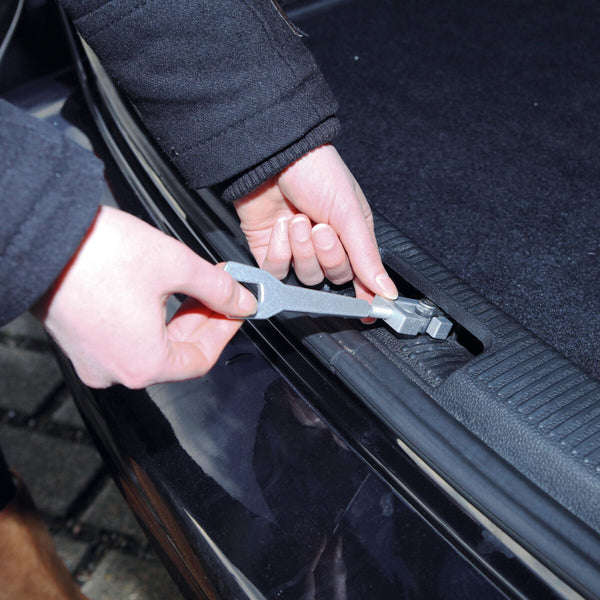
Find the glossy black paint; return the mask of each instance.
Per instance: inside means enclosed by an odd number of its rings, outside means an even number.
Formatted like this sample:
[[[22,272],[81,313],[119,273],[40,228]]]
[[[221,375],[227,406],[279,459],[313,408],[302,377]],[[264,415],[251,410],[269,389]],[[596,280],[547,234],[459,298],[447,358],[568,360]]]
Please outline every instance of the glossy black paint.
[[[267,362],[243,332],[228,347],[215,368],[201,380],[156,386],[137,393],[120,387],[94,393],[79,387],[78,400],[91,429],[110,464],[117,467],[121,488],[144,525],[170,559],[187,566],[176,574],[192,598],[201,590],[207,597],[330,598],[497,598],[501,596],[407,505],[323,422],[300,395]],[[479,549],[484,552],[503,551],[483,534]]]

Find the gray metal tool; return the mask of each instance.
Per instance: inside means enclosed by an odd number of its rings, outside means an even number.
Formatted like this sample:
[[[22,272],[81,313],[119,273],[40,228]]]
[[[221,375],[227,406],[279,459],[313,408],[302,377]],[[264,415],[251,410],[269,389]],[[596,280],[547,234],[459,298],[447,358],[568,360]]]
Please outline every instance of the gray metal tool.
[[[257,312],[249,319],[266,319],[282,312],[295,312],[316,315],[325,315],[354,318],[371,318],[382,319],[396,332],[408,335],[416,335],[426,333],[436,339],[446,339],[452,329],[452,322],[433,304],[427,300],[418,300],[402,297],[392,301],[376,295],[373,303],[353,297],[284,284],[266,271],[252,266],[234,262],[226,262],[225,269],[234,279],[241,283],[253,284],[257,286]]]

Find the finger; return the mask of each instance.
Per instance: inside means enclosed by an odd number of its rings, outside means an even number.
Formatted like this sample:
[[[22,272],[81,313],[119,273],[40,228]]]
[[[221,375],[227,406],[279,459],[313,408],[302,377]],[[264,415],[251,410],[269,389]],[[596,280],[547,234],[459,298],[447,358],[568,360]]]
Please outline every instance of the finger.
[[[367,221],[364,216],[363,209],[356,198],[352,203],[350,210],[335,210],[331,218],[331,224],[337,232],[347,253],[354,272],[364,285],[374,292],[390,299],[394,299],[398,296],[397,288],[385,270],[376,244],[373,238]]]
[[[374,299],[374,295],[372,291],[368,287],[363,284],[361,280],[355,277],[353,281],[353,285],[355,290],[356,297],[366,300],[370,302]]]
[[[261,234],[257,235],[256,233],[244,232],[249,247],[258,265],[262,265],[266,258],[268,247],[269,239],[268,235]]]
[[[345,283],[351,280],[353,276],[352,270],[345,251],[338,237],[333,228],[325,224],[316,224],[312,230],[312,238],[317,258],[328,280],[337,285]]]
[[[290,220],[289,230],[290,244],[294,262],[294,269],[299,279],[306,285],[315,285],[321,282],[324,276],[318,261],[312,239],[311,224],[308,218],[303,215],[299,215]]]
[[[167,325],[167,329],[168,337],[175,341],[184,341],[188,339],[205,323],[212,311],[194,298],[188,296],[177,310]]]
[[[288,273],[290,264],[292,257],[292,252],[290,244],[288,223],[290,218],[279,218],[276,222],[273,228],[266,253],[265,260],[262,262],[261,267],[279,279],[283,279]]]
[[[351,180],[351,185],[355,196],[359,203],[364,219],[367,224],[371,238],[374,244],[377,245],[376,235],[375,234],[373,214],[367,199],[362,189],[352,174],[350,174]]]
[[[360,281],[358,288],[363,294],[367,289],[369,295],[377,294],[390,299],[398,298],[398,292],[394,283],[387,273],[381,259],[379,251],[371,230],[366,222],[362,218],[358,219],[354,214],[336,219],[332,219],[332,224],[336,231],[347,255],[352,269],[355,275],[355,289]]]
[[[161,381],[179,381],[203,376],[212,368],[217,361],[224,348],[241,326],[242,321],[231,319],[212,313],[200,327],[191,329],[188,339],[176,340],[169,340],[167,354],[157,379]]]
[[[374,296],[370,289],[365,286],[359,279],[355,277],[353,281],[355,292],[356,297],[362,299],[372,302],[374,298]],[[375,318],[367,317],[360,320],[366,324],[373,324],[376,320]]]
[[[174,286],[168,291],[172,293],[181,292],[195,298],[212,310],[218,313],[234,317],[242,317],[254,314],[257,309],[256,299],[250,291],[236,281],[226,272],[202,259],[189,250],[192,257],[187,257],[189,261],[185,267],[180,266],[175,276]]]
[[[365,197],[356,181],[333,146],[324,145],[308,153],[285,170],[280,176],[279,185],[286,198],[303,213],[317,222],[327,223],[334,228],[347,253],[355,275],[372,291],[389,298],[397,298],[397,289],[387,274],[381,260],[373,232],[372,214]]]

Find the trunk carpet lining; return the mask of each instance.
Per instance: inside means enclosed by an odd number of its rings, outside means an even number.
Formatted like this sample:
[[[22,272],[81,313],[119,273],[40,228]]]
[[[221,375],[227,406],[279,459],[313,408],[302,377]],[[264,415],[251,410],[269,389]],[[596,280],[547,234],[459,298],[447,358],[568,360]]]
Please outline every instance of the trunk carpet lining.
[[[338,98],[344,131],[336,144],[360,182],[372,205],[417,243],[481,293],[598,379],[600,375],[600,293],[599,189],[600,121],[600,6],[592,1],[558,2],[478,2],[470,0],[458,3],[382,0],[375,11],[369,2],[348,2],[298,21],[309,36],[307,41]]]

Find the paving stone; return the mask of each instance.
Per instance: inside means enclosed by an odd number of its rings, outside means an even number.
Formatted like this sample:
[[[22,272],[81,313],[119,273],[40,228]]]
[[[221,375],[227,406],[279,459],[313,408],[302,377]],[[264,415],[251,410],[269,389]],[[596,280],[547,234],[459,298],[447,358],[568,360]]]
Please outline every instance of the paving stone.
[[[96,527],[105,530],[131,536],[142,542],[146,542],[146,537],[131,512],[114,482],[110,480],[84,514],[81,520],[82,523]]]
[[[40,353],[17,348],[10,348],[0,344],[0,408],[19,411],[27,415],[32,415],[38,410],[46,398],[61,382],[62,376],[56,362],[51,354]]]
[[[82,588],[83,593],[96,600],[170,600],[183,600],[181,595],[163,567],[158,561],[150,561],[126,555],[116,551],[109,551],[101,561],[86,584]]]
[[[34,339],[40,341],[46,341],[47,337],[46,333],[40,322],[36,319],[28,312],[26,312],[9,323],[0,329],[0,333],[10,336],[16,336]]]
[[[85,427],[78,410],[70,393],[65,389],[60,392],[60,397],[64,401],[57,410],[56,410],[52,416],[52,421],[65,425],[81,429]]]
[[[84,542],[76,540],[74,540],[59,534],[53,536],[53,541],[60,557],[64,562],[71,573],[74,573],[88,548],[88,544]]]
[[[95,450],[89,447],[35,432],[4,425],[0,430],[0,445],[10,466],[20,474],[28,486],[39,509],[57,516],[66,516],[71,505],[86,488],[102,467],[102,461]]]

